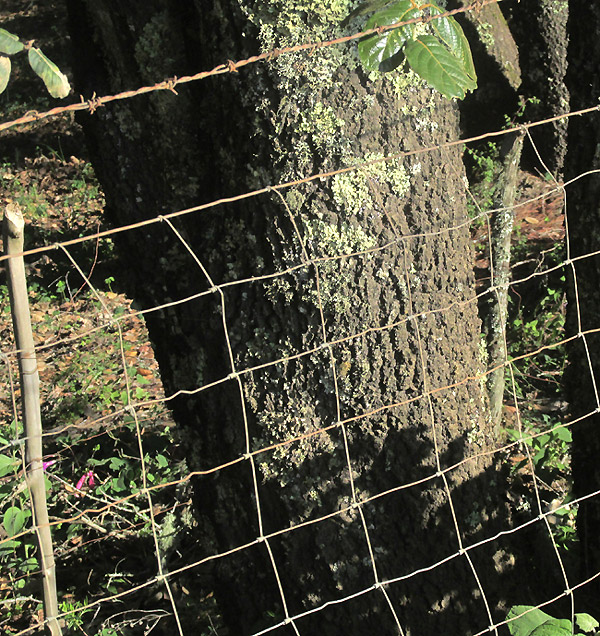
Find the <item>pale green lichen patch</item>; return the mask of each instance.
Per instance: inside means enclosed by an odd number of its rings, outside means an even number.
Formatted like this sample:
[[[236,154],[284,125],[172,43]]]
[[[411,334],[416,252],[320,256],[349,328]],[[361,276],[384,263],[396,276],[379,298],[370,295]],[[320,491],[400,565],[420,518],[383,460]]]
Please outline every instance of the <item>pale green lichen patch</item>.
[[[305,133],[310,139],[314,147],[320,152],[326,155],[336,154],[337,155],[341,154],[347,146],[347,141],[343,135],[343,130],[345,125],[345,121],[336,116],[334,109],[329,106],[325,106],[321,102],[317,102],[312,108],[300,114],[300,120],[297,130],[301,133]]]
[[[307,246],[316,257],[329,256],[333,257],[367,250],[375,245],[375,240],[366,234],[361,227],[345,223],[337,224],[325,222],[321,217],[316,219],[304,221],[306,242]]]
[[[479,37],[486,48],[491,48],[495,45],[494,30],[492,24],[485,22],[481,21],[476,23],[476,29]]]
[[[339,25],[349,12],[355,3],[351,0],[270,0],[266,2],[247,2],[239,0],[242,10],[251,22],[258,28],[261,48],[263,52],[309,42],[315,42],[332,37],[339,32]],[[340,47],[326,47],[317,51],[308,58],[305,52],[296,54],[280,56],[273,61],[273,68],[277,70],[282,87],[296,86],[300,76],[315,87],[331,78],[344,54]]]
[[[275,342],[272,338],[270,332],[264,328],[254,328],[253,338],[247,342],[247,351],[239,359],[243,361],[243,364],[247,365],[251,363],[263,363],[267,362],[288,356],[296,352],[291,342],[287,338],[281,341]]]
[[[289,207],[291,212],[295,213],[299,212],[302,208],[306,199],[306,195],[302,193],[300,189],[296,187],[288,189],[285,195],[286,202]]]
[[[368,250],[375,246],[376,242],[374,238],[370,236],[358,225],[344,222],[339,224],[326,222],[318,215],[316,219],[304,220],[305,242],[311,256],[318,258],[327,257],[338,257]],[[351,308],[351,299],[345,290],[351,285],[354,268],[347,258],[342,262],[337,259],[319,263],[319,290],[314,285],[308,293],[309,301],[337,314],[347,313]],[[369,259],[368,254],[362,258]]]
[[[320,98],[324,87],[330,86],[340,67],[347,69],[356,64],[349,46],[337,46],[280,55],[267,63],[268,80],[262,73],[257,73],[248,105],[257,110],[256,134],[269,136],[273,145],[273,166],[279,174],[276,178],[287,180],[303,175],[307,170],[314,170],[315,150],[322,160],[336,163],[348,143],[343,133],[344,121],[331,107],[323,105]],[[316,42],[340,35],[340,24],[356,4],[356,0],[238,0],[243,13],[257,29],[260,47],[263,52],[309,42]],[[272,103],[273,85],[281,97],[278,103]],[[262,124],[266,115],[272,128],[266,132]],[[280,140],[285,135],[290,135],[291,143],[282,144]]]
[[[356,164],[381,159],[382,161],[365,166],[353,171],[336,175],[332,181],[332,188],[335,202],[340,210],[348,214],[358,215],[367,208],[373,206],[369,185],[369,179],[378,184],[388,184],[392,193],[399,197],[406,196],[410,186],[410,181],[406,170],[399,160],[395,159],[383,162],[384,155],[377,153],[367,153],[362,160],[357,159],[347,162]]]
[[[400,110],[403,115],[412,117],[419,116],[423,117],[425,116],[430,117],[435,107],[435,96],[438,92],[431,87],[423,78],[418,75],[410,68],[401,67],[393,71],[385,73],[377,71],[371,71],[368,75],[369,80],[375,83],[380,81],[382,87],[386,85],[390,87],[395,98],[399,100],[400,106]],[[421,99],[419,104],[406,99],[411,94],[418,94],[423,95],[430,94],[425,104]]]
[[[264,284],[266,298],[271,301],[272,305],[279,302],[283,302],[289,305],[293,302],[294,298],[296,285],[292,285],[290,281],[282,277],[278,277]]]
[[[279,480],[280,485],[284,486],[294,479],[295,472],[289,468],[297,469],[307,460],[319,455],[330,455],[337,447],[327,432],[307,437],[303,437],[308,433],[315,431],[322,426],[322,421],[315,411],[315,404],[297,400],[290,403],[291,388],[284,383],[282,390],[270,394],[267,399],[267,409],[261,409],[257,414],[257,424],[261,432],[260,436],[254,439],[252,444],[254,451],[268,445],[282,443],[270,453],[267,461],[260,461],[259,465],[263,478],[267,480],[275,478]]]
[[[395,96],[400,99],[404,98],[409,91],[416,92],[426,88],[430,88],[432,96],[430,99],[432,100],[434,92],[429,86],[425,80],[418,75],[411,69],[399,69],[384,75],[384,79],[389,82],[392,87]],[[431,106],[433,109],[433,101]]]
[[[274,46],[290,46],[303,43],[308,32],[317,37],[326,37],[334,27],[338,27],[355,3],[350,0],[270,0],[266,2],[248,2],[240,0],[240,6],[250,21],[257,25],[260,30],[260,37],[263,50],[269,50]]]
[[[544,10],[548,11],[552,15],[566,14],[568,10],[568,0],[542,0],[541,5]]]
[[[332,182],[332,188],[335,202],[339,208],[348,212],[346,213],[357,215],[367,207],[372,204],[367,178],[363,173],[356,171],[349,172],[335,175]]]

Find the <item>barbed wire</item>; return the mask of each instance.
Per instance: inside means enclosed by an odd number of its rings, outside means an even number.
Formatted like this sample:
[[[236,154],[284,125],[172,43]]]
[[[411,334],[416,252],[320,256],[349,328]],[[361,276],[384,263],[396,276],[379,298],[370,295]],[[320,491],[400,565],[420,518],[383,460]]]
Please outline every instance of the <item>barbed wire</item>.
[[[240,68],[262,61],[270,61],[282,55],[304,51],[313,52],[321,48],[347,43],[375,33],[379,34],[411,24],[426,23],[471,11],[478,11],[489,4],[497,4],[504,0],[475,0],[472,4],[439,14],[424,16],[370,29],[349,35],[328,40],[312,42],[270,50],[243,60],[233,61],[229,60],[207,71],[202,71],[190,76],[167,78],[153,85],[149,85],[115,94],[98,97],[94,95],[91,99],[86,100],[81,96],[81,101],[67,106],[56,107],[47,111],[41,112],[31,111],[16,119],[0,123],[0,132],[21,124],[36,122],[49,117],[77,111],[87,110],[92,114],[100,107],[108,103],[158,91],[169,91],[176,94],[175,87],[179,85],[204,79],[217,75],[232,73],[237,73]]]

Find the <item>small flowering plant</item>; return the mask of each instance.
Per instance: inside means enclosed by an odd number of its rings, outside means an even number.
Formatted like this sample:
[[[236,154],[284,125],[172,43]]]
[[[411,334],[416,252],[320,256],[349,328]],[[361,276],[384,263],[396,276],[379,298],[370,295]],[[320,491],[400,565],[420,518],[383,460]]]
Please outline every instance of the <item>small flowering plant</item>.
[[[43,469],[44,473],[48,468],[57,463],[57,461],[55,460],[49,460],[47,461],[43,461]]]
[[[93,470],[88,470],[80,477],[74,488],[68,484],[66,488],[68,492],[73,493],[79,496],[86,490],[94,488],[96,484],[96,476]],[[43,461],[43,469],[45,472],[49,468],[57,463],[57,460],[52,459],[52,460]]]
[[[88,470],[88,471],[84,473],[78,481],[75,487],[77,491],[82,491],[87,488],[92,489],[95,485],[95,475],[92,470]]]

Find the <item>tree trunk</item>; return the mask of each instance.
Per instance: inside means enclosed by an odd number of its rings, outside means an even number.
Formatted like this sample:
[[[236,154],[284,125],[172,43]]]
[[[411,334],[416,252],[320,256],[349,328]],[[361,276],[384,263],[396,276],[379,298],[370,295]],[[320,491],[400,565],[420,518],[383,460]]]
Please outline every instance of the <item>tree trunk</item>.
[[[390,579],[401,580],[301,618],[276,633],[327,634],[403,634],[474,633],[490,623],[470,560],[459,548],[494,532],[487,513],[496,506],[492,483],[500,478],[490,459],[470,458],[491,448],[493,440],[482,397],[481,364],[469,234],[466,219],[460,152],[452,148],[390,162],[179,217],[173,223],[185,246],[167,222],[117,236],[118,246],[129,259],[136,299],[147,308],[206,292],[204,296],[146,315],[167,394],[216,385],[171,401],[174,415],[188,441],[190,470],[204,471],[240,460],[195,480],[196,504],[206,541],[198,547],[198,560],[250,543],[249,547],[206,563],[231,634],[248,634]],[[177,87],[178,95],[160,93],[118,102],[82,119],[112,221],[124,224],[299,177],[445,141],[459,136],[457,109],[409,73],[369,78],[357,65],[354,45],[280,57],[230,74]],[[331,36],[354,3],[215,2],[75,0],[69,2],[78,88],[83,94],[114,92],[205,69],[267,49]],[[494,541],[469,554],[493,607],[501,546]],[[260,280],[239,281],[294,268],[291,272]],[[453,555],[445,564],[402,579]],[[329,519],[282,532],[329,514]],[[465,463],[441,476],[443,470],[466,459]],[[208,276],[185,247],[190,245]]]
[[[597,412],[600,347],[600,337],[596,332],[574,340],[568,351],[569,361],[566,380],[573,419],[589,415],[574,426],[572,465],[575,495],[581,497],[600,490],[600,435],[598,431],[600,416]],[[598,68],[600,64],[600,6],[577,0],[572,0],[570,6],[569,85],[573,110],[597,104],[600,87]],[[597,252],[600,241],[600,175],[593,174],[579,180],[569,187],[567,192],[568,246],[570,259]],[[574,262],[568,288],[567,335],[576,335],[598,327],[600,306],[600,258],[596,255]],[[567,178],[572,178],[590,170],[600,169],[600,114],[595,113],[579,118],[571,118],[569,122],[569,152],[567,156]],[[581,555],[582,577],[586,578],[600,572],[600,500],[597,495],[579,504],[577,527],[582,546]],[[600,584],[598,579],[584,590],[589,592],[590,610],[597,612],[597,600],[600,593]]]
[[[527,120],[532,121],[547,118],[569,112],[569,92],[565,80],[567,69],[567,52],[569,37],[567,26],[569,11],[569,0],[529,0],[521,3],[502,3],[509,16],[509,22],[520,52],[520,59],[523,81],[520,91],[522,96],[534,101],[525,110]],[[548,125],[532,129],[531,134],[542,159],[550,172],[557,178],[562,176],[567,148],[567,120],[560,120]],[[527,143],[524,153],[528,162],[539,170],[543,170],[538,158]]]
[[[509,137],[505,137],[500,152],[500,164],[497,187],[494,193],[493,206],[497,211],[492,213],[490,222],[491,226],[490,256],[491,274],[491,286],[495,290],[489,295],[487,310],[484,321],[486,330],[489,374],[487,380],[491,421],[498,429],[502,423],[502,412],[505,388],[505,365],[508,355],[506,348],[506,328],[508,308],[508,290],[511,280],[511,250],[514,219],[514,205],[519,174],[520,162],[523,143],[523,134]]]

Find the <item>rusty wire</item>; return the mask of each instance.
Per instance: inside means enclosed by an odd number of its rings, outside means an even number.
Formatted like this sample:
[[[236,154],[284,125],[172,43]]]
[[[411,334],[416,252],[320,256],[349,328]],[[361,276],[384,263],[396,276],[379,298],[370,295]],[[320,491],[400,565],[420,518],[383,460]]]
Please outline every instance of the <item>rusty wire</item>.
[[[321,48],[347,43],[375,33],[383,33],[409,24],[420,23],[428,23],[434,20],[440,19],[471,11],[479,11],[483,6],[500,3],[504,0],[476,0],[470,5],[439,14],[412,19],[363,31],[346,36],[271,50],[245,59],[236,61],[228,60],[210,70],[199,72],[193,75],[167,78],[153,85],[149,85],[111,95],[98,96],[94,93],[92,97],[86,100],[80,95],[80,101],[66,106],[60,106],[43,112],[29,111],[17,119],[0,123],[0,132],[18,125],[39,121],[52,116],[61,115],[71,112],[87,110],[92,114],[99,108],[108,103],[158,91],[168,91],[177,95],[175,87],[179,85],[205,79],[212,76],[238,72],[240,68],[262,61],[270,61],[282,55],[306,51],[312,52]]]

